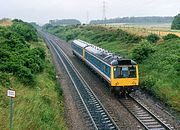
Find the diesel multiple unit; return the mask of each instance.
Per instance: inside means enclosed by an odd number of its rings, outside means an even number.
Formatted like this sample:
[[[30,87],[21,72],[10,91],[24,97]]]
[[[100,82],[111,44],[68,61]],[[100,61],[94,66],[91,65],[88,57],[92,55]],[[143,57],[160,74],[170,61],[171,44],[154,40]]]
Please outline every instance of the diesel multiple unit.
[[[132,60],[128,59],[125,59],[121,57],[108,52],[108,51],[81,40],[74,40],[71,45],[73,54],[80,58],[81,59],[91,68],[103,78],[109,85],[112,91],[123,93],[129,93],[136,89],[139,83],[138,66],[136,62]]]

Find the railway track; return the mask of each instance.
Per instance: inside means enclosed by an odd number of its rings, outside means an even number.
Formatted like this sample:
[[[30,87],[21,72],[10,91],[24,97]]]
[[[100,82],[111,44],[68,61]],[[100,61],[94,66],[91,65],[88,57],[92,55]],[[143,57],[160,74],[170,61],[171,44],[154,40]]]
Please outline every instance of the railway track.
[[[121,99],[119,100],[122,105],[133,115],[142,126],[142,128],[150,130],[170,130],[173,128],[168,125],[170,124],[166,124],[159,119],[153,114],[136,99],[134,97],[130,97],[127,99]],[[89,89],[88,92],[83,92],[81,93],[85,93],[78,97],[79,100],[83,100],[79,102],[82,102],[84,108],[82,108],[82,110],[83,112],[85,107],[86,114],[87,112],[89,116],[91,121],[90,121],[92,125],[89,125],[96,129],[119,129],[112,119],[112,113],[110,117],[107,111],[102,105],[102,107],[102,109],[98,107],[99,109],[96,108],[97,104],[99,106],[99,104],[98,104],[95,103],[100,101],[98,100],[93,100],[96,98],[95,94],[89,94],[95,96],[95,98],[90,99],[90,100],[90,102],[87,102],[88,105],[85,104],[84,100],[80,99],[82,98],[86,100],[89,100],[89,99],[89,98],[85,99],[86,97],[92,90],[89,88]],[[59,55],[64,55],[65,59],[61,59],[64,61],[70,62],[71,65],[72,63],[71,62],[64,52],[68,51],[69,50],[64,47],[62,48],[60,47],[64,45],[57,45],[58,43],[58,39],[55,37],[50,35],[50,38],[47,37],[46,39],[49,44],[50,45],[52,46],[54,50],[56,50]],[[103,109],[106,111],[101,113],[104,113],[108,115],[102,115],[106,117],[106,116],[110,118],[106,119],[108,118],[104,119],[98,116],[97,117],[91,116],[93,115],[97,115],[99,114],[95,113],[91,115],[91,113],[94,113],[91,111],[98,111],[102,110]],[[73,64],[71,68],[75,70],[75,74],[76,72],[82,80],[83,81],[82,84],[85,84],[84,89],[88,88],[89,87],[86,87],[87,84],[83,79],[79,73],[75,68]],[[114,122],[115,126],[110,127],[107,127],[108,125],[100,125],[102,122],[96,120],[103,120],[103,124],[105,120],[107,120],[107,122],[111,122],[108,124],[111,126]],[[89,106],[89,103],[95,104],[94,105]],[[88,107],[93,108],[93,110],[91,109],[88,110]],[[77,90],[78,94],[82,94]],[[104,88],[108,89],[107,87]],[[102,104],[101,103],[100,104],[101,106]],[[119,128],[121,126],[120,124]],[[98,122],[97,124],[95,123]]]
[[[48,44],[48,46],[52,47],[59,60],[60,60],[69,76],[74,86],[76,91],[78,94],[79,98],[78,98],[83,105],[86,112],[89,117],[90,121],[92,125],[93,129],[100,130],[119,130],[118,126],[116,124],[112,118],[99,100],[88,85],[78,71],[74,66],[71,61],[62,49],[57,45],[56,40],[55,40],[47,35],[49,34],[42,33],[45,39]]]
[[[156,116],[151,112],[136,99],[133,96],[129,95],[129,97],[125,99],[126,98],[122,99],[123,98],[119,99],[120,103],[132,114],[142,125],[145,129],[150,130],[172,130],[169,126],[162,121]]]

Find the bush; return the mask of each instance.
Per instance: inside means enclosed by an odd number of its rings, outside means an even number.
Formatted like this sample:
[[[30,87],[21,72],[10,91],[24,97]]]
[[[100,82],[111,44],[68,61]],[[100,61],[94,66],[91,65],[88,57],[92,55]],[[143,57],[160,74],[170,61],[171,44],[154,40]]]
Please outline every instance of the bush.
[[[141,89],[149,91],[153,93],[154,89],[153,91],[153,86],[155,85],[155,81],[152,77],[148,76],[150,77],[145,77],[145,78],[140,84]]]
[[[42,60],[45,60],[45,55],[46,57],[45,50],[42,48],[38,47],[31,50],[32,51],[34,55],[38,55]]]
[[[177,35],[173,34],[168,34],[162,38],[165,40],[169,40],[172,39],[179,38]]]
[[[11,25],[12,30],[13,30],[25,38],[26,41],[38,41],[37,31],[36,30],[31,24],[24,22],[20,20],[21,21],[17,20],[14,20],[13,23],[12,27]]]
[[[66,41],[69,41],[74,39],[78,36],[75,34],[68,34],[66,37]]]
[[[33,73],[37,73],[40,72],[44,69],[44,65],[45,53],[43,49],[37,48],[33,48],[35,49],[30,50],[24,55],[23,60],[24,58],[24,63],[23,65],[30,69],[31,69],[32,74]]]
[[[156,43],[160,38],[157,34],[152,34],[148,35],[146,39],[150,42],[152,43]]]
[[[8,61],[10,57],[10,55],[9,51],[5,50],[0,48],[0,61],[1,63],[4,62]]]
[[[152,45],[146,41],[145,41],[143,42],[142,42],[136,47],[132,50],[132,59],[138,62],[139,63],[140,63],[147,58],[150,54],[154,52],[156,50],[154,50]]]
[[[35,48],[31,49],[29,46],[28,41],[37,41],[38,36],[37,35],[36,29],[31,25],[22,21],[23,20],[19,20],[15,19],[17,20],[13,20],[13,25],[9,27],[0,27],[0,45],[1,43],[0,50],[0,70],[4,73],[11,73],[17,77],[21,81],[26,84],[30,84],[34,83],[35,79],[35,78],[34,74],[42,71],[44,68],[45,53],[44,49],[40,48]],[[3,82],[5,82],[3,76],[5,76],[1,74],[2,83]]]
[[[21,81],[25,84],[30,84],[30,85],[34,83],[35,82],[35,78],[33,74],[32,75],[31,70],[23,66],[19,66],[17,73],[16,71],[16,76],[19,77],[17,78],[21,80],[19,81]]]

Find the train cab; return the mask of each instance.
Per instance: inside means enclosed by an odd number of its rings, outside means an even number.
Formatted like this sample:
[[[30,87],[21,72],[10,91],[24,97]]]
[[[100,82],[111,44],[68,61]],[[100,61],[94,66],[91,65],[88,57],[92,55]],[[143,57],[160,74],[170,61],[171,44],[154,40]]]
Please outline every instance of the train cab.
[[[117,60],[113,60],[111,63],[111,86],[114,88],[116,88],[116,90],[120,90],[125,89],[128,91],[135,90],[136,88],[139,84],[139,82],[138,67],[137,63],[132,60],[126,60],[121,59]]]

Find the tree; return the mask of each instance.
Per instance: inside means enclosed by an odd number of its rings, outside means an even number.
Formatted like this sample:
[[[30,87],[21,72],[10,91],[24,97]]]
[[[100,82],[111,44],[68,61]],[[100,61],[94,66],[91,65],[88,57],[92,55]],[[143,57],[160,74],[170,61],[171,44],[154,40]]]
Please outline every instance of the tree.
[[[165,40],[169,40],[172,39],[179,38],[177,35],[173,34],[168,34],[162,38]]]
[[[179,14],[175,16],[171,26],[171,30],[172,29],[180,30],[180,14]]]
[[[160,38],[157,34],[152,34],[148,35],[146,39],[150,42],[152,43],[156,43]]]

